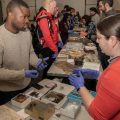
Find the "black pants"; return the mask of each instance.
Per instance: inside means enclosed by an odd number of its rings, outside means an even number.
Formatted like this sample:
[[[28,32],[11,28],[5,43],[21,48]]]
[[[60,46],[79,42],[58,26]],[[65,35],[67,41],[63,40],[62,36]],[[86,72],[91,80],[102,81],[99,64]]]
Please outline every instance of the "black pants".
[[[52,58],[52,55],[55,53],[52,51],[47,47],[45,48],[43,48],[41,53],[43,57],[44,58],[49,57],[49,60],[47,60],[48,65],[47,68],[44,69],[43,75],[43,79],[47,77],[47,72],[51,66],[52,64],[52,63],[56,60]]]
[[[12,91],[6,92],[0,91],[0,105],[2,105],[8,102],[14,97],[18,94],[21,93],[22,93],[28,89],[29,87],[28,85],[27,87],[21,90],[16,91]]]

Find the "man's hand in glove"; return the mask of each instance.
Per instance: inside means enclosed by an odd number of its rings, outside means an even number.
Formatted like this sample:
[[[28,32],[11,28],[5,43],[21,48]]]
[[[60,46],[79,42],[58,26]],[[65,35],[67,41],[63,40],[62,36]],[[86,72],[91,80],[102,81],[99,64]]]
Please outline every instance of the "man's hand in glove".
[[[40,58],[36,66],[37,70],[40,71],[46,68],[48,64],[47,63],[46,61],[50,58],[48,57],[42,59],[41,60]]]
[[[63,43],[61,39],[58,43],[58,47],[61,48],[63,48],[64,44],[63,46]]]
[[[58,54],[52,54],[51,58],[53,59],[57,59],[56,58]]]

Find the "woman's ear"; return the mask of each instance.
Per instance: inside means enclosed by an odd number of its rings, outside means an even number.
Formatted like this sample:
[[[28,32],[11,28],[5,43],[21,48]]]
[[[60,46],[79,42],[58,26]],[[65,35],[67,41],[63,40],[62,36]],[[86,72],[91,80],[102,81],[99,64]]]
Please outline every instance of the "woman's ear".
[[[118,42],[117,37],[113,36],[111,36],[110,39],[110,43],[112,47],[115,47]]]

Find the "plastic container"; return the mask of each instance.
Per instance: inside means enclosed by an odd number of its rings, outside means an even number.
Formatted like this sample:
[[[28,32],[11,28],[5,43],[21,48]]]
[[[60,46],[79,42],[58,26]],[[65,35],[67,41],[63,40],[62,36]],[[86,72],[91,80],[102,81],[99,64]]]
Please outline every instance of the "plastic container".
[[[20,108],[24,108],[31,102],[31,98],[28,96],[24,94],[21,93],[19,94],[13,98],[11,100],[12,105],[14,105]]]

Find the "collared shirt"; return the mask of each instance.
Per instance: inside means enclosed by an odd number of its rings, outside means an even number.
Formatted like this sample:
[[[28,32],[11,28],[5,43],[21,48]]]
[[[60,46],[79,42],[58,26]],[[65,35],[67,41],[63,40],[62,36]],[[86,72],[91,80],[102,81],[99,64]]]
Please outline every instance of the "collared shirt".
[[[120,56],[115,56],[117,57],[110,57],[109,61],[108,59],[109,64],[110,64],[114,61],[119,57],[120,57]]]

